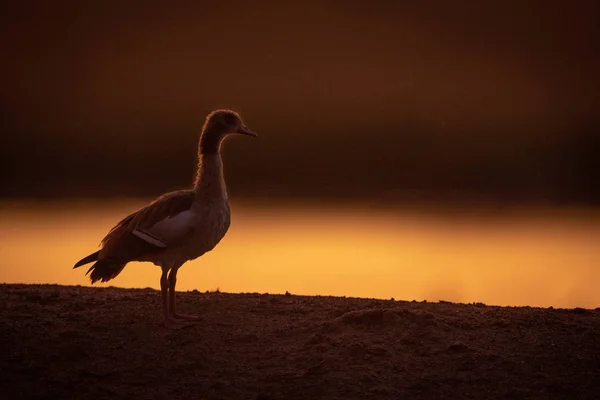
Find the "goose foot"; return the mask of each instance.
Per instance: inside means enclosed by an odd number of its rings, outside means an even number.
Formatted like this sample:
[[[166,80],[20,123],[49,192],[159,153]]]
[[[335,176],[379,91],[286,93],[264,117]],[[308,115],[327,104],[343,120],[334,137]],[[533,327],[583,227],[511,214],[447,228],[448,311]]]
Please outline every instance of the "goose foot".
[[[179,320],[171,318],[169,319],[165,319],[164,324],[166,328],[170,329],[177,330],[188,327],[190,327],[194,324],[189,323],[185,323],[183,320]]]
[[[181,320],[186,321],[190,321],[199,320],[200,318],[200,316],[195,314],[180,314],[176,313],[171,317],[178,321]]]

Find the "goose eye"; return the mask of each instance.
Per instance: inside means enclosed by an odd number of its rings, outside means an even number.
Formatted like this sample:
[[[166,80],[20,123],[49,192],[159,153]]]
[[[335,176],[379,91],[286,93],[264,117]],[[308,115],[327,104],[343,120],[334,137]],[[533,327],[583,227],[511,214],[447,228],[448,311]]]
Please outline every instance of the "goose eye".
[[[224,118],[225,123],[228,125],[234,125],[236,121],[236,117],[233,115],[225,115]]]

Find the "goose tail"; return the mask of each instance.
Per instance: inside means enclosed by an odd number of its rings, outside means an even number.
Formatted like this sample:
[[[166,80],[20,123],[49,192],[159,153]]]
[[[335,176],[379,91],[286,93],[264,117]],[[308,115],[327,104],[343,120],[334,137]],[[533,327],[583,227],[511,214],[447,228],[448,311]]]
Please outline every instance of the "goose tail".
[[[88,270],[86,274],[90,274],[90,278],[92,285],[97,281],[106,282],[116,277],[123,269],[128,262],[120,262],[116,260],[110,259],[103,259],[95,262]]]
[[[98,258],[100,251],[98,251],[96,252],[91,254],[85,257],[79,261],[74,265],[73,269],[80,267],[84,265],[98,260]]]

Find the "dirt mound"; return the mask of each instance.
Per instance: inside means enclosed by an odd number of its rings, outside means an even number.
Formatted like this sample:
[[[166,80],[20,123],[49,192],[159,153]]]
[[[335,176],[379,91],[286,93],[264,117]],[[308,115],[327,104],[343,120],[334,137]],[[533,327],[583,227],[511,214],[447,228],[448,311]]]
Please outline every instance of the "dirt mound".
[[[426,311],[397,308],[389,308],[385,309],[378,308],[374,309],[358,310],[347,312],[340,317],[332,321],[333,324],[341,324],[356,327],[375,327],[379,328],[384,327],[397,327],[420,326],[435,326],[437,323],[435,314]]]

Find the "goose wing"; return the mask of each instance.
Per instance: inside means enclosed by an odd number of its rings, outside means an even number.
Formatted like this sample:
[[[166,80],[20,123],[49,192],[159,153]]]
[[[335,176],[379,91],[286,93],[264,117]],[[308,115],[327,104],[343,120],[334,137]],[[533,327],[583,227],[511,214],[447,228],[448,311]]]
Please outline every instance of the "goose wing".
[[[184,190],[165,194],[157,199],[147,206],[129,215],[115,225],[101,242],[102,248],[100,252],[100,258],[118,258],[122,260],[135,260],[146,254],[177,245],[182,240],[193,230],[195,220],[191,208],[194,198],[194,192],[190,190]]]

